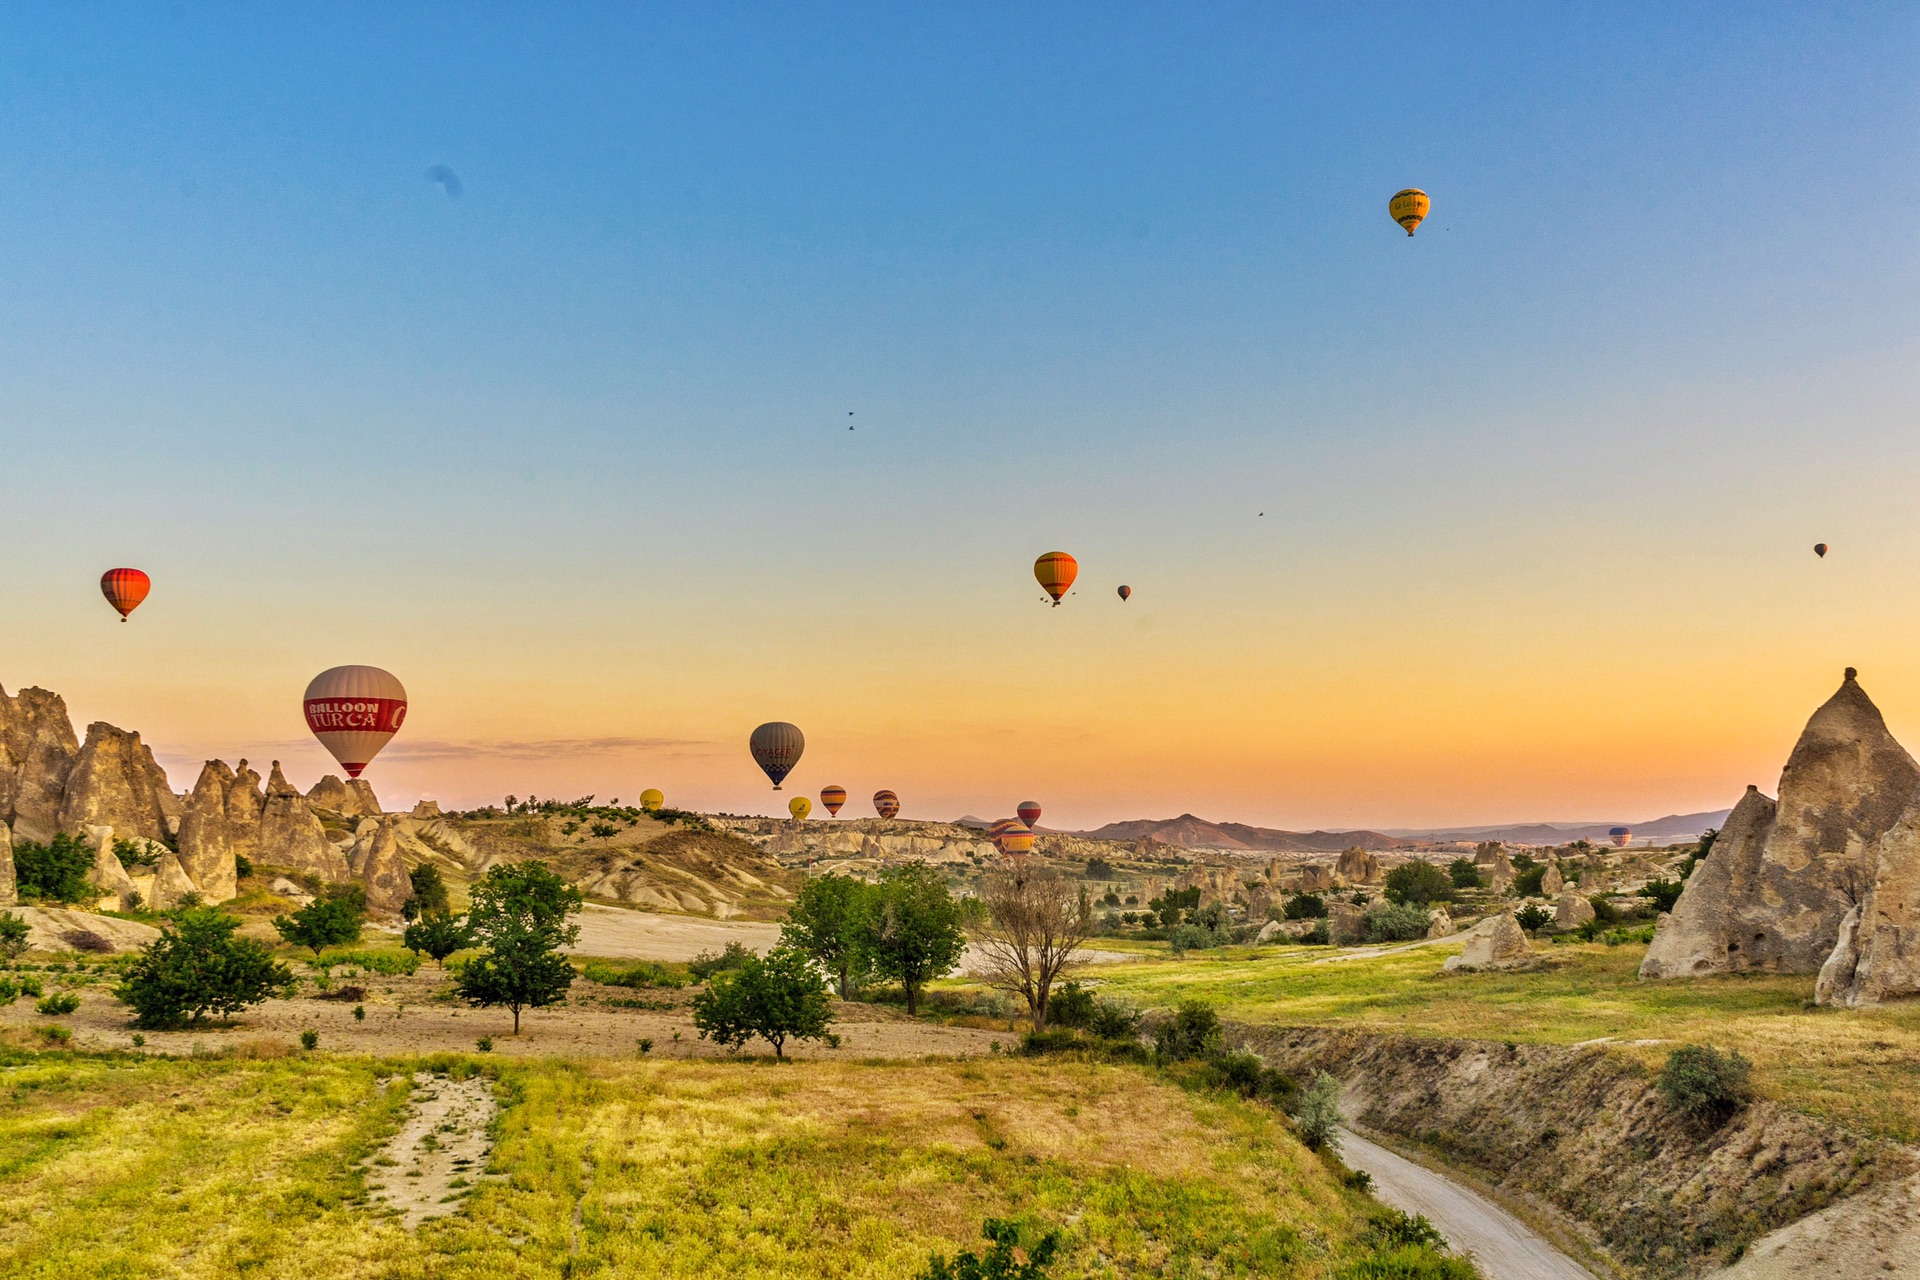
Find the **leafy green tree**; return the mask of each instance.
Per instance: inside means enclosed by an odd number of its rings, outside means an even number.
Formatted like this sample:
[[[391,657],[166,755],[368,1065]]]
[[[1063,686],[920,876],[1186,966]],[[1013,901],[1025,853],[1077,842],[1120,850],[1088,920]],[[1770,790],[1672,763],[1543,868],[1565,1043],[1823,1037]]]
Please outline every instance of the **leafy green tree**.
[[[757,1034],[773,1045],[777,1059],[783,1057],[783,1044],[790,1038],[800,1040],[825,1038],[831,1018],[828,990],[811,956],[796,948],[783,945],[731,972],[716,974],[708,988],[694,996],[692,1004],[693,1021],[701,1036],[736,1050]]]
[[[11,963],[26,951],[29,943],[30,927],[24,918],[11,912],[0,912],[0,961]]]
[[[1316,894],[1303,892],[1294,894],[1286,900],[1283,914],[1286,919],[1305,919],[1326,918],[1328,914],[1327,906],[1323,898]]]
[[[1484,887],[1486,880],[1472,859],[1462,857],[1454,859],[1448,866],[1448,874],[1453,888],[1469,890]]]
[[[1553,913],[1534,903],[1528,903],[1515,913],[1516,922],[1528,933],[1532,933],[1543,927],[1554,919]]]
[[[1179,1005],[1173,1017],[1158,1027],[1154,1033],[1156,1056],[1162,1063],[1209,1057],[1221,1050],[1224,1033],[1218,1014],[1210,1004],[1197,1000],[1186,1000]]]
[[[20,898],[60,903],[77,903],[99,898],[99,890],[87,880],[95,861],[94,852],[75,836],[60,833],[45,844],[23,840],[12,846],[17,888]]]
[[[781,945],[801,950],[837,977],[840,999],[849,999],[855,982],[863,973],[867,958],[860,947],[860,922],[866,913],[874,890],[863,881],[851,876],[830,874],[808,880],[803,886],[781,929]]]
[[[884,870],[860,918],[859,949],[880,976],[902,983],[910,1016],[916,1015],[920,991],[928,981],[948,973],[958,965],[966,943],[960,907],[936,871],[925,864],[911,863]]]
[[[316,959],[326,947],[353,943],[359,940],[365,915],[363,891],[359,893],[325,893],[294,913],[275,917],[272,924],[285,941],[293,945],[311,949]]]
[[[290,990],[295,980],[289,969],[274,961],[267,947],[256,940],[234,936],[241,922],[215,908],[201,907],[179,911],[158,937],[128,966],[114,994],[136,1011],[136,1024],[146,1029],[198,1024],[209,1012],[223,1017]]]
[[[1430,863],[1417,859],[1401,864],[1386,875],[1385,892],[1389,900],[1398,903],[1423,907],[1432,902],[1451,900],[1453,883],[1447,873]]]
[[[1543,881],[1548,868],[1543,864],[1537,864],[1524,869],[1518,869],[1516,860],[1517,871],[1513,884],[1513,892],[1518,897],[1544,897]]]
[[[1660,913],[1672,911],[1684,888],[1683,882],[1659,878],[1649,882],[1640,889],[1637,896],[1649,899]]]
[[[1340,1082],[1324,1071],[1317,1074],[1307,1089],[1301,1094],[1294,1116],[1304,1141],[1311,1150],[1327,1149],[1337,1151],[1339,1146],[1338,1128],[1344,1119],[1339,1108]]]
[[[441,910],[427,913],[407,925],[403,935],[403,945],[416,953],[430,957],[442,968],[447,957],[472,944],[472,936],[465,917]]]
[[[1008,1220],[986,1219],[982,1232],[992,1245],[984,1255],[978,1256],[971,1252],[961,1252],[950,1261],[943,1255],[934,1255],[916,1280],[1047,1280],[1046,1268],[1052,1263],[1059,1246],[1058,1233],[1048,1232],[1030,1249],[1025,1263],[1020,1261],[1015,1252],[1019,1237],[1018,1225]]]
[[[409,922],[431,913],[451,913],[451,901],[448,888],[438,868],[430,863],[423,863],[409,870],[410,896],[402,907],[402,917]]]
[[[454,990],[463,999],[479,1007],[508,1006],[513,1012],[514,1034],[518,1034],[522,1009],[546,1007],[564,997],[577,973],[560,950],[578,940],[579,926],[567,920],[580,910],[585,895],[540,861],[496,865],[472,887],[467,921],[474,939],[487,949],[461,966]]]
[[[1683,1044],[1671,1052],[1656,1081],[1658,1090],[1671,1107],[1682,1114],[1709,1127],[1722,1123],[1752,1099],[1751,1062],[1736,1050],[1726,1055],[1710,1045]]]

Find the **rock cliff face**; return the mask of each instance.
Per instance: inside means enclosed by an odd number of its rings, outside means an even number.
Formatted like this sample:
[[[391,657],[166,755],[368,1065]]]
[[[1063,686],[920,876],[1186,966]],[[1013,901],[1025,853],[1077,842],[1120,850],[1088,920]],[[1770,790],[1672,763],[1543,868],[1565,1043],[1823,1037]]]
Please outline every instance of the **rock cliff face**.
[[[330,882],[344,882],[348,877],[348,864],[342,853],[328,840],[323,827],[304,797],[285,779],[278,761],[273,761],[266,785],[264,802],[253,843],[254,852],[248,854],[260,863],[312,874]]]
[[[360,878],[365,888],[368,913],[378,917],[399,916],[402,907],[411,895],[411,883],[396,833],[396,818],[383,818],[379,822],[360,868]]]
[[[86,832],[87,842],[93,846],[95,853],[94,866],[88,876],[89,881],[99,890],[103,898],[114,898],[116,908],[125,905],[127,896],[134,891],[134,884],[127,871],[113,852],[114,828],[105,824],[89,827]]]
[[[306,795],[306,799],[311,806],[331,811],[347,818],[378,817],[382,812],[380,804],[369,783],[364,778],[344,781],[337,776],[329,774],[322,777]]]
[[[17,838],[44,842],[58,831],[57,821],[69,771],[79,745],[62,698],[40,688],[27,688],[10,697],[0,688],[0,820],[8,823]]]
[[[1813,715],[1783,770],[1777,803],[1751,787],[1729,816],[1707,858],[1697,867],[1670,915],[1663,917],[1640,971],[1642,977],[1665,978],[1757,970],[1811,974],[1834,960],[1825,990],[1842,1003],[1920,991],[1913,960],[1912,902],[1920,891],[1920,866],[1912,849],[1920,814],[1909,817],[1920,794],[1920,767],[1889,734],[1881,716],[1849,668],[1841,688]],[[1874,956],[1861,976],[1867,946]]]
[[[179,828],[179,868],[210,904],[229,900],[237,894],[236,856],[253,857],[257,851],[258,827],[265,800],[258,790],[259,778],[243,759],[237,772],[218,760],[207,761],[187,803]]]
[[[71,761],[56,822],[59,830],[73,832],[92,825],[109,825],[120,838],[168,839],[177,831],[181,815],[179,798],[172,793],[166,775],[137,733],[124,731],[102,721],[89,725],[86,739]]]
[[[1367,852],[1361,846],[1352,846],[1342,851],[1334,870],[1335,875],[1340,879],[1352,884],[1368,883],[1380,879],[1382,875],[1380,862],[1377,856]]]
[[[0,822],[0,907],[9,907],[17,903],[16,878],[11,849],[11,830],[6,822]]]

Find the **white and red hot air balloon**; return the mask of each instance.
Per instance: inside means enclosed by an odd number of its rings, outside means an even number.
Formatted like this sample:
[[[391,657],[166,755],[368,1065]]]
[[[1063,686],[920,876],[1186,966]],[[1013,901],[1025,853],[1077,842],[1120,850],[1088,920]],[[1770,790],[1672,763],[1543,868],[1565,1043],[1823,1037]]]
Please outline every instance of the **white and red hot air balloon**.
[[[349,776],[355,779],[401,728],[407,712],[407,696],[403,686],[391,673],[375,667],[354,665],[332,668],[315,677],[308,687],[303,701],[307,726],[336,759]]]

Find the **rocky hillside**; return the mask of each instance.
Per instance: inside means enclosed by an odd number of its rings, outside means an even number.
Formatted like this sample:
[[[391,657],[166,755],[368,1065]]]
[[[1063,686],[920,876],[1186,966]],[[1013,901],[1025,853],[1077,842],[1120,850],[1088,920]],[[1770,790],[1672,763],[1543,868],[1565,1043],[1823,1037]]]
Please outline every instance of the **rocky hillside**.
[[[1148,840],[1184,848],[1297,853],[1336,852],[1355,845],[1370,850],[1388,850],[1410,846],[1413,842],[1371,831],[1325,832],[1292,832],[1233,823],[1214,823],[1189,813],[1173,819],[1119,821],[1082,834],[1089,839],[1129,841]]]

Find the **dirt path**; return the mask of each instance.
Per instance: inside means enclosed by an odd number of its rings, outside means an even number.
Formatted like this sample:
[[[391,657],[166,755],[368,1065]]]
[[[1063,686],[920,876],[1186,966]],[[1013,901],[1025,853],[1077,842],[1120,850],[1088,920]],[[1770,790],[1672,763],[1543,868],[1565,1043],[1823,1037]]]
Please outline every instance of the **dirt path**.
[[[460,1081],[419,1072],[412,1077],[413,1089],[409,1112],[400,1130],[368,1164],[367,1187],[372,1198],[399,1214],[408,1230],[414,1230],[426,1219],[454,1213],[470,1188],[483,1178],[491,1143],[487,1129],[498,1107],[489,1080],[479,1074]]]
[[[1459,1253],[1471,1254],[1486,1280],[1594,1280],[1592,1274],[1505,1210],[1476,1193],[1343,1128],[1339,1153],[1349,1166],[1366,1171],[1373,1179],[1373,1193],[1382,1201],[1409,1214],[1424,1214]]]
[[[1854,1280],[1885,1280],[1920,1277],[1920,1175],[1868,1190],[1778,1230],[1755,1242],[1736,1265],[1711,1273],[1707,1280]]]

